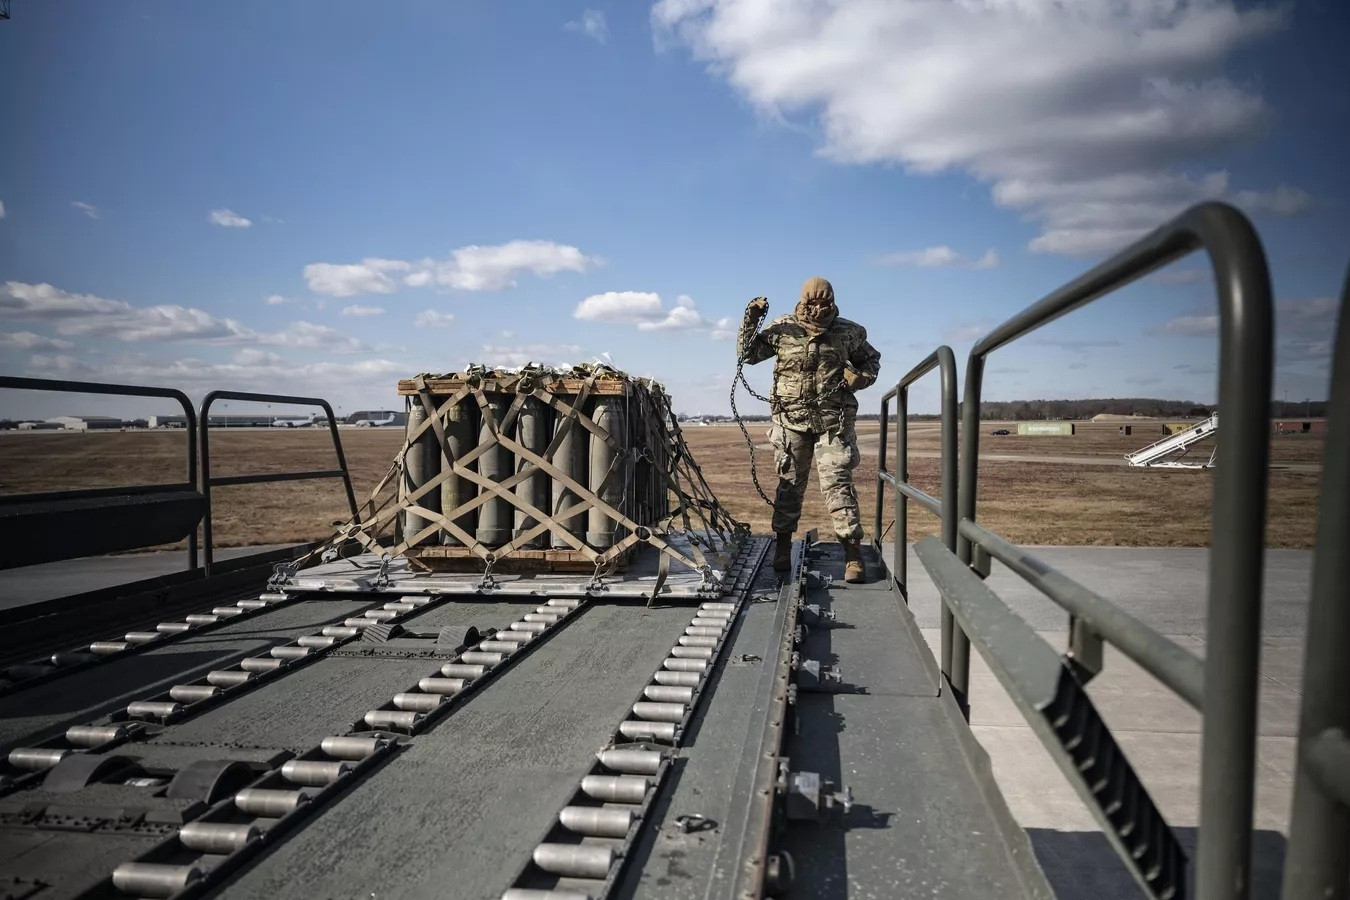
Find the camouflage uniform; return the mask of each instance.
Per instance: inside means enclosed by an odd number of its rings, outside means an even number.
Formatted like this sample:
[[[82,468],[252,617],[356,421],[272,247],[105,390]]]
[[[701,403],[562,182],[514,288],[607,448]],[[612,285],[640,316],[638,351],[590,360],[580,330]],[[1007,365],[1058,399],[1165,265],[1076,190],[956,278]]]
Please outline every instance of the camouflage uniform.
[[[859,541],[862,537],[859,504],[851,472],[860,462],[855,427],[858,403],[853,393],[874,384],[879,374],[880,353],[868,343],[865,327],[837,316],[833,303],[833,290],[826,280],[813,278],[804,287],[802,301],[794,314],[781,316],[752,338],[755,321],[748,316],[741,329],[740,350],[746,364],[755,364],[776,355],[771,402],[773,426],[769,433],[779,477],[772,526],[775,533],[792,533],[798,524],[813,456],[836,535],[843,541]],[[828,320],[812,322],[802,313],[808,300],[827,297],[830,302]]]

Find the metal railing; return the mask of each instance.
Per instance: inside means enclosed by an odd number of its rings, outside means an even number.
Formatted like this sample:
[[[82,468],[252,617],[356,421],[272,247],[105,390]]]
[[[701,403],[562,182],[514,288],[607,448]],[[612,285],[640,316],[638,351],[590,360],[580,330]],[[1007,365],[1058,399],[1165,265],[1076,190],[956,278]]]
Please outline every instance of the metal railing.
[[[939,519],[943,545],[955,552],[957,536],[957,378],[954,354],[950,347],[942,344],[899,380],[880,400],[878,476],[874,529],[877,553],[880,557],[885,485],[895,489],[894,508],[895,537],[892,570],[897,585],[908,602],[907,567],[907,537],[908,503],[911,499]],[[939,500],[908,482],[908,403],[909,387],[935,369],[939,369],[941,427]],[[941,609],[940,671],[952,689],[959,706],[968,719],[969,639],[954,621],[950,608],[944,603]],[[889,405],[892,398],[897,401],[895,428],[897,460],[894,475],[887,468]]]
[[[1350,273],[1342,294],[1334,351],[1310,603],[1308,614],[1297,759],[1282,895],[1288,900],[1344,896],[1350,879],[1350,738],[1350,654],[1350,603],[1346,603],[1346,586],[1350,581],[1350,560],[1345,551],[1350,544]]]
[[[1076,280],[1019,313],[978,341],[969,354],[963,399],[955,553],[927,537],[916,548],[957,621],[980,647],[984,656],[1103,827],[1104,832],[1143,888],[1155,897],[1180,896],[1186,891],[1185,860],[1175,839],[1081,687],[1101,668],[1103,641],[1111,643],[1203,713],[1199,847],[1195,867],[1196,895],[1205,900],[1246,897],[1249,891],[1261,595],[1268,456],[1268,410],[1272,373],[1272,300],[1264,251],[1250,222],[1231,205],[1206,202],[1192,208]],[[976,524],[981,390],[986,359],[992,352],[1160,267],[1202,248],[1209,254],[1217,283],[1220,324],[1219,405],[1226,425],[1214,477],[1205,660],[1181,648],[1102,597],[1053,570],[1030,553]],[[1069,648],[1063,659],[980,580],[988,575],[990,557],[998,559],[1070,613]]]
[[[219,390],[211,392],[203,399],[197,419],[200,435],[201,471],[201,490],[206,502],[203,523],[203,541],[206,572],[209,576],[213,560],[212,501],[212,487],[329,478],[339,478],[343,480],[350,511],[354,522],[360,519],[351,480],[332,408],[325,399],[273,394]],[[254,474],[211,477],[209,445],[209,414],[211,406],[216,400],[238,400],[268,403],[278,403],[321,407],[324,411],[336,453],[339,469]]]
[[[187,423],[186,480],[180,483],[149,485],[138,485],[104,489],[64,491],[38,495],[13,495],[4,498],[4,502],[15,502],[40,497],[44,500],[69,499],[92,499],[120,495],[142,495],[148,497],[173,491],[197,491],[197,453],[196,416],[189,398],[182,392],[175,389],[148,386],[75,381],[62,379],[43,379],[0,375],[0,388],[54,392],[161,398],[175,400],[183,410]],[[194,570],[198,569],[198,553],[197,534],[195,526],[188,536],[188,568]]]

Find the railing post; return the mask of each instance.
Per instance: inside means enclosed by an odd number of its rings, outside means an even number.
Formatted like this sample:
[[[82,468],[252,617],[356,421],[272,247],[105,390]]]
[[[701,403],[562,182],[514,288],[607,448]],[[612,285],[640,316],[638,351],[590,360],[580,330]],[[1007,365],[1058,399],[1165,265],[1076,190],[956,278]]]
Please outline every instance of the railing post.
[[[887,436],[889,401],[889,394],[882,398],[879,413],[879,447],[877,473],[874,525],[873,533],[877,542],[877,550],[880,555],[883,530],[883,518],[884,498],[886,483],[884,477],[888,472],[887,467]]]
[[[898,488],[895,492],[894,507],[894,515],[896,526],[894,557],[894,566],[899,575],[902,589],[908,603],[907,556],[907,526],[908,496]],[[903,484],[908,483],[907,450],[908,397],[908,384],[901,384],[897,394],[896,444],[897,458],[896,467],[897,483]]]

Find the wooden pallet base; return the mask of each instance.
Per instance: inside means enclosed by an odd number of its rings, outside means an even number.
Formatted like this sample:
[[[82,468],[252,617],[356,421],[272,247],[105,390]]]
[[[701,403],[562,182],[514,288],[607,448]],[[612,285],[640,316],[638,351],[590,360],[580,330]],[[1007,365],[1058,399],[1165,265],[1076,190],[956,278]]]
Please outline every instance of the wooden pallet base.
[[[504,573],[560,572],[589,574],[595,570],[595,564],[583,554],[574,550],[556,549],[527,550],[523,549],[495,561],[492,567],[493,572]],[[482,573],[485,562],[468,548],[460,546],[427,546],[410,548],[404,555],[415,565],[434,572],[455,573]],[[625,571],[636,554],[636,546],[623,554],[615,563],[614,571]]]

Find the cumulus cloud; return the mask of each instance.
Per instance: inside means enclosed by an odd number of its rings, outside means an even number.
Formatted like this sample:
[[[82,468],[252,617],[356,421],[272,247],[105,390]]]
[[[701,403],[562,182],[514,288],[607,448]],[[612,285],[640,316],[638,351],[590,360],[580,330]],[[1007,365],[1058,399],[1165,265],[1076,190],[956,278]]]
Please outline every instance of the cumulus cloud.
[[[303,272],[310,290],[316,293],[337,297],[345,297],[363,293],[391,293],[397,288],[389,273],[407,271],[412,265],[405,261],[374,258],[368,258],[357,264],[338,264],[318,263],[307,265]]]
[[[516,286],[515,277],[527,271],[538,277],[547,277],[566,271],[583,272],[602,263],[601,258],[584,254],[576,247],[539,240],[517,240],[499,245],[470,245],[456,249],[444,260],[424,259],[416,263],[402,260],[368,258],[357,264],[316,263],[305,266],[304,274],[312,292],[341,297],[362,293],[392,293],[397,287],[390,273],[403,273],[402,284],[411,287],[439,286],[469,292],[505,290]]]
[[[609,31],[608,26],[604,12],[599,10],[585,9],[578,20],[570,21],[564,25],[566,30],[579,32],[603,45],[607,42]]]
[[[883,266],[952,267],[986,269],[998,266],[1000,261],[996,251],[992,247],[978,258],[966,257],[945,244],[916,251],[899,252],[885,255],[877,259],[877,264]]]
[[[756,0],[659,0],[650,13],[659,46],[683,46],[769,118],[809,115],[819,123],[822,156],[843,164],[899,164],[912,173],[964,170],[991,186],[995,203],[1018,211],[1041,229],[1030,249],[1062,254],[1097,254],[1119,248],[1195,201],[1223,195],[1251,210],[1287,215],[1307,207],[1306,194],[1295,188],[1230,191],[1225,173],[1182,175],[1223,148],[1259,137],[1270,122],[1267,105],[1256,91],[1225,78],[1225,64],[1239,50],[1284,28],[1289,9],[1240,4],[1236,1],[1063,3],[1058,0],[968,0],[941,3],[876,0],[770,4]]]
[[[521,346],[500,346],[484,345],[479,359],[474,361],[490,366],[523,366],[530,363],[558,366],[571,366],[581,361],[582,349],[579,345],[541,343]]]
[[[91,204],[81,201],[72,201],[71,206],[81,211],[90,219],[98,219],[100,215],[99,208]]]
[[[427,309],[419,313],[414,320],[414,324],[418,327],[446,327],[453,323],[455,317],[453,314],[440,312],[435,310]]]
[[[1161,334],[1183,336],[1212,336],[1217,334],[1219,325],[1219,314],[1184,315],[1175,317],[1162,324],[1157,331]]]
[[[248,228],[253,224],[251,220],[240,215],[227,208],[211,210],[208,216],[208,222],[222,227],[233,228]]]
[[[735,334],[730,318],[709,320],[698,311],[694,300],[685,294],[677,296],[674,305],[667,310],[658,294],[653,292],[624,291],[620,292],[611,291],[586,297],[575,308],[573,316],[580,320],[634,325],[638,330],[650,332],[706,332],[714,339],[725,339]]]
[[[281,295],[273,294],[265,298],[265,302],[269,305],[280,305],[288,302],[288,298]]]
[[[181,341],[226,344],[252,343],[300,347],[320,347],[336,352],[355,352],[365,348],[361,342],[328,327],[302,321],[291,323],[285,330],[275,333],[260,333],[231,318],[221,318],[202,310],[171,304],[143,307],[87,294],[72,294],[45,283],[36,285],[8,281],[0,295],[0,319],[53,322],[57,332],[63,335],[107,338],[127,342],[166,342]]]
[[[8,333],[0,332],[0,348],[16,349],[28,351],[49,351],[68,350],[74,347],[74,343],[64,340],[50,338],[30,332],[20,332]]]
[[[347,317],[369,317],[381,315],[385,313],[385,308],[378,306],[364,306],[354,304],[344,307],[341,311],[341,315]]]

